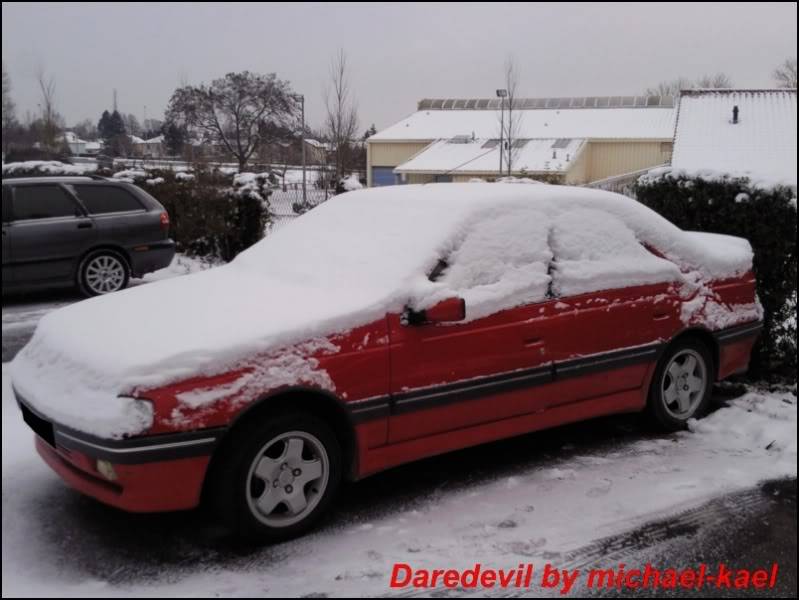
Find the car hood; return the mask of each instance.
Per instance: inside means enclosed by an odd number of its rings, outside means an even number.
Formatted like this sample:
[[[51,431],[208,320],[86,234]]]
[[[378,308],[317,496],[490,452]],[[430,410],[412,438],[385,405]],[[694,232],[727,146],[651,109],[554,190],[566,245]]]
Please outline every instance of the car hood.
[[[110,404],[137,389],[147,389],[192,377],[216,374],[255,354],[276,351],[287,346],[319,340],[381,318],[391,304],[384,290],[364,288],[328,289],[322,294],[295,281],[289,283],[274,279],[235,263],[174,279],[138,286],[124,291],[79,302],[45,315],[30,341],[11,364],[12,384],[22,397],[41,412],[75,428],[104,435],[120,433],[119,428],[106,425],[98,429],[76,417],[76,413],[107,412]],[[136,424],[132,422],[121,433],[131,433]]]

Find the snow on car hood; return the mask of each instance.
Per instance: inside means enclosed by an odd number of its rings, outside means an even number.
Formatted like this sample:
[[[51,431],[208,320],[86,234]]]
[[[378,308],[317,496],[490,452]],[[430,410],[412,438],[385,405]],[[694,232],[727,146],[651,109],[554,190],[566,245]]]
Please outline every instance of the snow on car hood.
[[[76,303],[44,316],[29,344],[18,354],[11,366],[13,385],[28,402],[53,419],[77,429],[108,437],[140,432],[146,426],[141,413],[120,397],[137,388],[153,387],[191,377],[223,371],[244,357],[345,331],[425,298],[434,300],[446,293],[441,284],[430,283],[425,276],[441,257],[456,249],[469,225],[505,211],[524,209],[530,219],[546,219],[577,209],[602,209],[624,220],[640,242],[653,246],[666,256],[714,278],[736,275],[751,268],[751,249],[747,242],[685,233],[639,203],[616,194],[583,188],[472,183],[408,186],[355,191],[334,198],[244,252],[229,265]]]

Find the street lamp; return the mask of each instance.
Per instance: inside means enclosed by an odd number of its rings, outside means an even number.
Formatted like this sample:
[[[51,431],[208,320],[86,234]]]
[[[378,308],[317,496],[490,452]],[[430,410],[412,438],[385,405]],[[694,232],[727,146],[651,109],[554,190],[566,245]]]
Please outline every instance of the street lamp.
[[[304,136],[305,130],[304,103],[304,95],[300,94],[294,94],[292,97],[301,103],[301,141],[302,163],[302,179],[303,201],[303,205],[307,205],[306,180],[306,152]]]
[[[500,141],[499,145],[500,149],[499,158],[499,174],[502,175],[503,167],[504,134],[504,98],[506,98],[508,94],[507,89],[497,89],[496,92],[497,97],[500,98],[501,106],[501,124]]]

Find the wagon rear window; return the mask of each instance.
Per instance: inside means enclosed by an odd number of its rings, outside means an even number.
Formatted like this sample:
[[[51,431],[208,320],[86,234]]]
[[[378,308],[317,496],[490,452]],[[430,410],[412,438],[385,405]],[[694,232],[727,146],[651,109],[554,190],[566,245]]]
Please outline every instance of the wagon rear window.
[[[81,185],[75,185],[74,188],[86,208],[90,214],[99,214],[143,210],[141,203],[128,191],[117,187],[109,186]]]

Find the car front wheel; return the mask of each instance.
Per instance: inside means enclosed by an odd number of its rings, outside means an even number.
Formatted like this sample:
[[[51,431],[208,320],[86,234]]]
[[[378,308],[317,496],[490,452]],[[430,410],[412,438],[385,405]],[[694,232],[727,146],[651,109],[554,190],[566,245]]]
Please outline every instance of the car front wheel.
[[[648,402],[648,411],[658,425],[665,430],[674,431],[685,428],[688,420],[702,415],[709,405],[713,381],[712,357],[706,346],[698,340],[687,340],[678,343],[667,350],[660,362],[652,380]]]
[[[325,512],[331,503],[341,479],[341,449],[334,433],[325,423],[312,415],[299,414],[274,417],[237,433],[235,445],[229,447],[221,460],[214,485],[217,510],[223,519],[239,536],[259,541],[279,541],[300,535],[312,527]]]
[[[126,260],[117,252],[102,250],[88,254],[81,262],[78,273],[78,282],[81,292],[87,296],[101,295],[121,290],[127,286],[130,275],[130,270]]]

